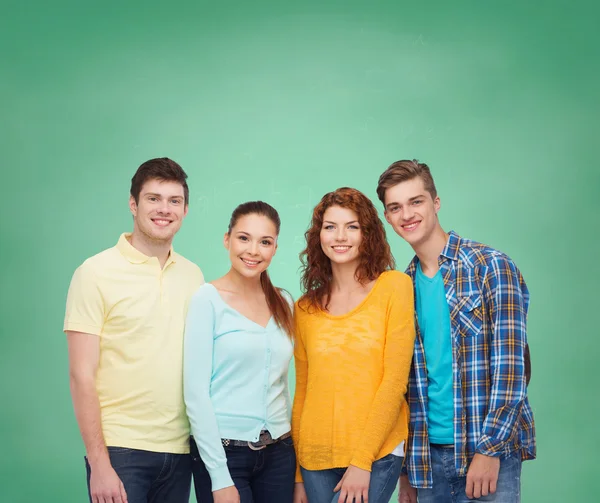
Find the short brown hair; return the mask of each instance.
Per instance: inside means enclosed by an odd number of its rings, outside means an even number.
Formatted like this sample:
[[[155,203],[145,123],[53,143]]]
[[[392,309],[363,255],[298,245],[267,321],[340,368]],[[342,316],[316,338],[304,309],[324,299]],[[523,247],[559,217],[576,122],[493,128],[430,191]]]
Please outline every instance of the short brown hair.
[[[162,181],[172,181],[180,183],[184,189],[185,204],[189,204],[189,190],[186,179],[187,175],[178,163],[166,157],[149,160],[141,164],[132,178],[130,193],[137,203],[139,203],[139,198],[142,187],[148,180],[155,179]]]
[[[414,158],[413,160],[400,160],[393,163],[383,172],[379,179],[377,189],[377,195],[381,202],[385,205],[385,194],[386,190],[400,183],[419,177],[423,180],[425,188],[431,195],[434,200],[437,196],[437,192],[434,181],[431,175],[430,170],[427,164],[421,163]]]

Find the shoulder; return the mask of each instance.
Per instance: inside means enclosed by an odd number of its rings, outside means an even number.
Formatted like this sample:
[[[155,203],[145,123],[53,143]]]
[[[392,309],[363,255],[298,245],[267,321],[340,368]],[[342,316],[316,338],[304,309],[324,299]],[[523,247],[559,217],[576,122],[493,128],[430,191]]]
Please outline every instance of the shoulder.
[[[305,317],[310,314],[309,310],[313,311],[314,308],[311,308],[310,303],[307,297],[303,295],[295,302],[294,307],[294,314],[296,318],[301,319]]]
[[[485,244],[472,240],[461,238],[459,250],[459,260],[473,267],[482,266],[491,266],[500,263],[515,263],[506,254]]]
[[[116,247],[112,247],[88,258],[76,269],[75,274],[87,278],[101,278],[106,272],[122,262],[122,257]]]
[[[181,255],[174,251],[174,257],[176,261],[178,268],[186,274],[193,275],[194,277],[202,279],[202,282],[204,282],[203,274],[199,266],[193,262]]]
[[[214,306],[218,298],[218,293],[216,289],[212,284],[208,283],[204,283],[194,292],[192,296],[190,301],[190,305],[197,307],[203,305],[209,305]]]
[[[522,275],[514,261],[506,254],[496,249],[484,244],[475,241],[462,239],[459,254],[459,259],[462,265],[475,270],[475,275],[480,277],[484,283],[501,281],[502,282],[508,281],[508,277],[518,278],[518,283],[524,283]]]
[[[392,291],[404,290],[408,287],[412,288],[412,281],[409,275],[403,272],[395,270],[389,270],[383,272],[378,279],[378,281],[383,287]]]
[[[281,295],[286,301],[292,310],[293,310],[295,303],[292,295],[286,290],[278,287],[277,289]]]

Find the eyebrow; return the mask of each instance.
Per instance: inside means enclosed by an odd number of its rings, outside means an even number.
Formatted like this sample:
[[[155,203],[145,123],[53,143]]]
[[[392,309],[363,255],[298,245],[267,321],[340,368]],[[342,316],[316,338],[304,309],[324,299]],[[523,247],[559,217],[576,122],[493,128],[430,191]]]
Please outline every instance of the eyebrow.
[[[242,234],[250,237],[252,236],[248,233],[244,231],[237,231],[237,234]],[[267,236],[263,236],[259,239],[263,239],[267,238],[272,239],[274,240],[275,238],[269,235],[265,235]]]
[[[409,202],[411,202],[417,199],[424,197],[424,194],[419,194],[421,195],[414,196],[410,198],[409,197]],[[386,205],[386,208],[388,208],[394,205],[398,205],[401,203],[395,202],[391,202]]]
[[[347,222],[344,224],[348,225],[356,223],[360,223],[356,220],[354,220],[352,221]],[[324,223],[328,223],[332,224],[337,225],[337,222],[329,221],[324,221]]]
[[[157,193],[153,193],[149,192],[150,193],[145,193],[144,196],[148,196],[163,197],[162,195]],[[168,196],[169,199],[182,199],[185,197],[178,195],[171,195],[173,196]]]

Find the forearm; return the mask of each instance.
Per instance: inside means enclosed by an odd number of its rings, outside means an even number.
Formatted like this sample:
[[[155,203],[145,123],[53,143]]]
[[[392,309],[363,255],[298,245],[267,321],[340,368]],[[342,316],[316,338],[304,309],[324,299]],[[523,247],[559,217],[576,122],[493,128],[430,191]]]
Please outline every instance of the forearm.
[[[292,410],[292,436],[297,453],[299,446],[299,436],[301,419],[306,395],[307,379],[307,361],[296,359],[295,363],[296,373],[296,385]],[[302,482],[302,475],[301,475],[299,462],[297,461],[295,481],[297,482]]]
[[[70,386],[72,399],[76,418],[83,441],[85,446],[87,458],[90,465],[92,467],[110,462],[102,429],[100,404],[96,389],[94,380],[88,377],[71,375],[70,382]]]
[[[525,361],[525,351],[527,344],[527,291],[514,264],[505,260],[498,262],[494,262],[486,277],[484,296],[490,316],[491,331],[490,338],[490,388],[487,414],[482,425],[481,435],[476,448],[477,452],[489,456],[497,456],[503,452],[504,445],[512,436],[516,427],[527,392]]]
[[[406,316],[402,319],[393,319],[391,324],[394,328],[387,338],[384,359],[384,370],[383,377],[372,403],[363,431],[364,442],[361,442],[353,454],[351,464],[364,469],[369,469],[377,454],[395,426],[398,422],[402,405],[405,401],[411,362],[414,348],[415,330],[411,311],[410,316]]]

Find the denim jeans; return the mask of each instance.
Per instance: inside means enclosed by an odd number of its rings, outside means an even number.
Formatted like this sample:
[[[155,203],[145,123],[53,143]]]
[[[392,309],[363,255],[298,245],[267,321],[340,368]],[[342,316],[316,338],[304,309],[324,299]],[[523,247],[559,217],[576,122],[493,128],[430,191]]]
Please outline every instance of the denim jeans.
[[[227,465],[231,476],[240,496],[240,503],[292,503],[295,483],[296,458],[292,438],[290,437],[255,451],[245,446],[230,446],[224,447],[227,459]],[[194,485],[197,503],[213,503],[211,482],[209,474],[199,454],[196,444],[192,437],[190,444]]]
[[[388,503],[396,487],[401,469],[403,458],[390,454],[372,463],[372,468],[368,494],[368,503]],[[340,492],[334,493],[334,489],[344,475],[346,468],[337,468],[322,470],[308,470],[301,467],[304,484],[309,503],[337,503]]]
[[[454,452],[453,447],[441,447],[431,446],[431,453],[433,476],[433,487],[429,489],[418,489],[418,503],[457,503],[480,502],[511,503],[520,503],[521,456],[518,452],[500,460],[500,468],[496,492],[476,499],[469,499],[466,495],[466,477],[458,477],[455,469]]]
[[[128,503],[188,503],[189,499],[191,483],[191,460],[188,454],[180,454],[162,453],[119,447],[108,447],[109,458],[112,466],[123,483],[127,496]],[[88,493],[91,503],[90,485],[91,469],[86,457]]]

